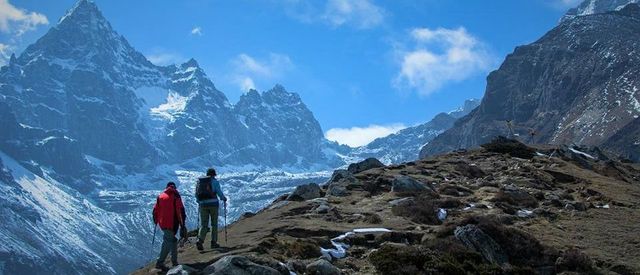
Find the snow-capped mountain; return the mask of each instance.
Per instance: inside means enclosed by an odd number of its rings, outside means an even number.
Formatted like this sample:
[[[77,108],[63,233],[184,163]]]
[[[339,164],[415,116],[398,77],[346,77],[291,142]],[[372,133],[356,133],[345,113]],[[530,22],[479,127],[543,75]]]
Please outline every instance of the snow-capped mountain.
[[[328,159],[320,147],[333,145],[325,142],[318,123],[297,95],[279,86],[259,97],[262,101],[253,106],[247,99],[253,98],[255,92],[245,96],[237,106],[230,104],[225,95],[217,89],[194,59],[183,64],[161,67],[151,63],[128,43],[125,38],[115,32],[93,2],[82,0],[47,33],[18,57],[14,57],[0,73],[2,101],[7,102],[21,124],[46,130],[55,130],[76,141],[82,152],[97,159],[126,165],[132,169],[152,166],[168,162],[177,163],[198,158],[217,165],[233,165],[256,163],[269,167],[278,167],[284,165],[335,164],[336,159]],[[258,154],[266,157],[255,159]]]
[[[584,0],[580,5],[576,7],[571,9],[562,17],[561,21],[569,20],[574,18],[578,16],[582,16],[611,11],[615,11],[620,10],[626,6],[627,4],[640,2],[640,0]]]
[[[617,142],[606,142],[616,134],[615,141],[637,139],[631,136],[627,139],[625,133],[631,135],[637,131],[625,128],[640,116],[640,63],[640,6],[631,3],[619,11],[581,16],[565,21],[532,44],[518,47],[506,59],[499,69],[489,74],[486,93],[480,105],[475,111],[461,119],[455,126],[436,138],[422,149],[421,157],[461,148],[473,147],[486,142],[498,135],[509,135],[511,131],[526,142],[566,144],[574,143],[585,145],[613,145]],[[620,145],[614,151],[636,150],[635,157],[640,151],[640,147],[629,144]],[[536,134],[530,137],[532,131]]]
[[[475,99],[471,99],[465,101],[463,106],[453,111],[436,115],[432,120],[422,124],[404,129],[396,133],[383,138],[379,138],[364,146],[356,148],[351,155],[354,159],[361,159],[369,157],[376,157],[385,164],[400,163],[418,159],[420,149],[440,134],[452,127],[457,120],[466,115],[474,109],[480,104],[480,100]]]
[[[155,197],[169,180],[175,180],[186,198],[189,217],[196,217],[196,207],[192,196],[195,179],[209,166],[217,167],[226,192],[230,197],[230,221],[247,211],[256,211],[294,186],[311,181],[322,182],[329,176],[327,170],[344,164],[338,153],[349,149],[324,139],[319,123],[297,94],[289,92],[279,85],[262,93],[250,91],[234,106],[215,86],[195,60],[176,65],[158,66],[151,63],[114,30],[92,1],[80,0],[55,26],[18,56],[12,56],[8,64],[0,69],[0,152],[3,163],[0,168],[0,187],[7,194],[0,199],[4,216],[8,219],[0,228],[0,273],[92,274],[124,273],[153,257],[156,252],[151,246],[150,208]],[[196,220],[187,222],[193,229]]]

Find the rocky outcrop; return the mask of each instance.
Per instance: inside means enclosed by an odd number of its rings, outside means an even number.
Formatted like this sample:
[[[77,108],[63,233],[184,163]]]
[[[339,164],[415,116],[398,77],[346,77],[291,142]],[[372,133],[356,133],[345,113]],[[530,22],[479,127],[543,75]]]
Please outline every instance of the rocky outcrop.
[[[597,146],[604,144],[640,115],[640,93],[636,92],[640,80],[634,76],[640,74],[640,52],[634,50],[640,37],[640,8],[634,3],[619,11],[582,16],[563,22],[534,43],[518,47],[505,60],[499,69],[489,74],[485,95],[480,106],[468,115],[458,120],[454,126],[433,140],[421,150],[421,158],[462,148],[472,148],[487,142],[499,135],[514,137],[526,143],[574,144]],[[621,144],[620,152],[629,144]]]
[[[319,184],[312,183],[308,183],[310,184],[299,185],[301,186],[296,187],[294,191],[287,197],[287,200],[294,201],[298,201],[314,199],[322,196],[322,191],[318,185]]]
[[[468,248],[476,251],[482,255],[487,261],[496,264],[501,265],[508,262],[508,258],[502,250],[502,248],[490,237],[475,225],[470,224],[461,227],[457,227],[454,232],[455,237],[463,243]]]
[[[378,160],[374,158],[369,158],[357,163],[353,163],[349,165],[347,171],[353,174],[357,174],[365,171],[368,170],[376,168],[384,167],[385,165]]]

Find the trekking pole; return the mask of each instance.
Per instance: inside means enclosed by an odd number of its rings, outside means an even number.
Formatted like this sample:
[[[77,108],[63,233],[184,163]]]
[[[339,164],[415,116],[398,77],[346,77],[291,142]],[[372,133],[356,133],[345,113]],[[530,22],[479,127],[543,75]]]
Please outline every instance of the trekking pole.
[[[227,203],[228,202],[224,201],[224,229],[225,245],[228,244],[227,241]]]
[[[157,224],[154,223],[153,237],[152,242],[152,248],[155,242],[155,237],[157,228]]]

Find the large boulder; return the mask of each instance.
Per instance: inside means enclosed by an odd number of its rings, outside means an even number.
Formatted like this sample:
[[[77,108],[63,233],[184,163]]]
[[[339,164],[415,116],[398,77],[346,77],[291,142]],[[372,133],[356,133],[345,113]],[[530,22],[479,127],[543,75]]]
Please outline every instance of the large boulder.
[[[202,274],[220,275],[280,275],[280,272],[270,267],[265,266],[257,264],[245,257],[241,256],[233,255],[235,256],[226,256],[205,268],[202,272]]]
[[[454,232],[455,237],[468,248],[474,250],[479,253],[488,261],[492,263],[501,265],[508,262],[508,258],[499,244],[477,226],[473,224],[469,224],[467,225],[457,227]]]
[[[297,187],[296,188],[287,198],[287,200],[292,201],[303,201],[312,199],[317,198],[322,196],[322,191],[318,184],[312,183],[308,183],[310,184],[301,185]]]
[[[391,187],[392,192],[401,193],[418,193],[430,190],[430,189],[420,182],[408,176],[396,176],[392,182],[392,189]]]
[[[381,162],[375,158],[368,158],[363,161],[356,163],[350,164],[347,169],[347,171],[353,173],[351,174],[356,174],[364,171],[376,168],[384,167],[385,165]]]
[[[324,259],[320,259],[308,265],[307,264],[306,270],[307,268],[307,274],[314,275],[338,275],[342,274],[340,270],[328,261]]]
[[[350,181],[356,181],[356,180],[352,173],[347,170],[343,169],[339,169],[334,171],[330,180],[326,183],[329,184],[343,180]]]
[[[512,157],[514,157],[526,159],[530,159],[534,157],[536,152],[533,148],[529,147],[517,140],[504,137],[505,136],[498,136],[490,142],[485,144],[481,145],[484,149],[490,152],[500,153],[509,155]]]

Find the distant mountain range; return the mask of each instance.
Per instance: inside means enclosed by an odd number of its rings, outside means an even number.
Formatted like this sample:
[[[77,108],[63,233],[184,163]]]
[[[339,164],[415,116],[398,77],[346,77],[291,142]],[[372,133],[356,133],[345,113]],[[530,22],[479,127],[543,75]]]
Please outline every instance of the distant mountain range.
[[[581,16],[564,21],[537,41],[529,45],[517,47],[506,59],[499,69],[489,74],[486,92],[479,107],[455,123],[454,127],[444,132],[423,148],[420,155],[423,157],[457,149],[474,147],[486,142],[498,135],[508,135],[512,132],[524,141],[538,143],[571,144],[602,146],[633,160],[640,161],[640,138],[637,134],[637,127],[640,114],[640,41],[640,7],[636,4],[629,4],[620,10]],[[596,4],[600,7],[616,7],[621,1],[587,1],[580,6]]]
[[[422,124],[404,129],[396,133],[385,137],[379,138],[364,146],[355,148],[351,154],[351,158],[355,160],[371,157],[376,157],[385,164],[400,163],[418,159],[419,150],[440,134],[452,127],[457,120],[466,115],[479,105],[480,101],[476,99],[466,100],[463,106],[456,110],[446,113],[440,113],[431,120]]]

